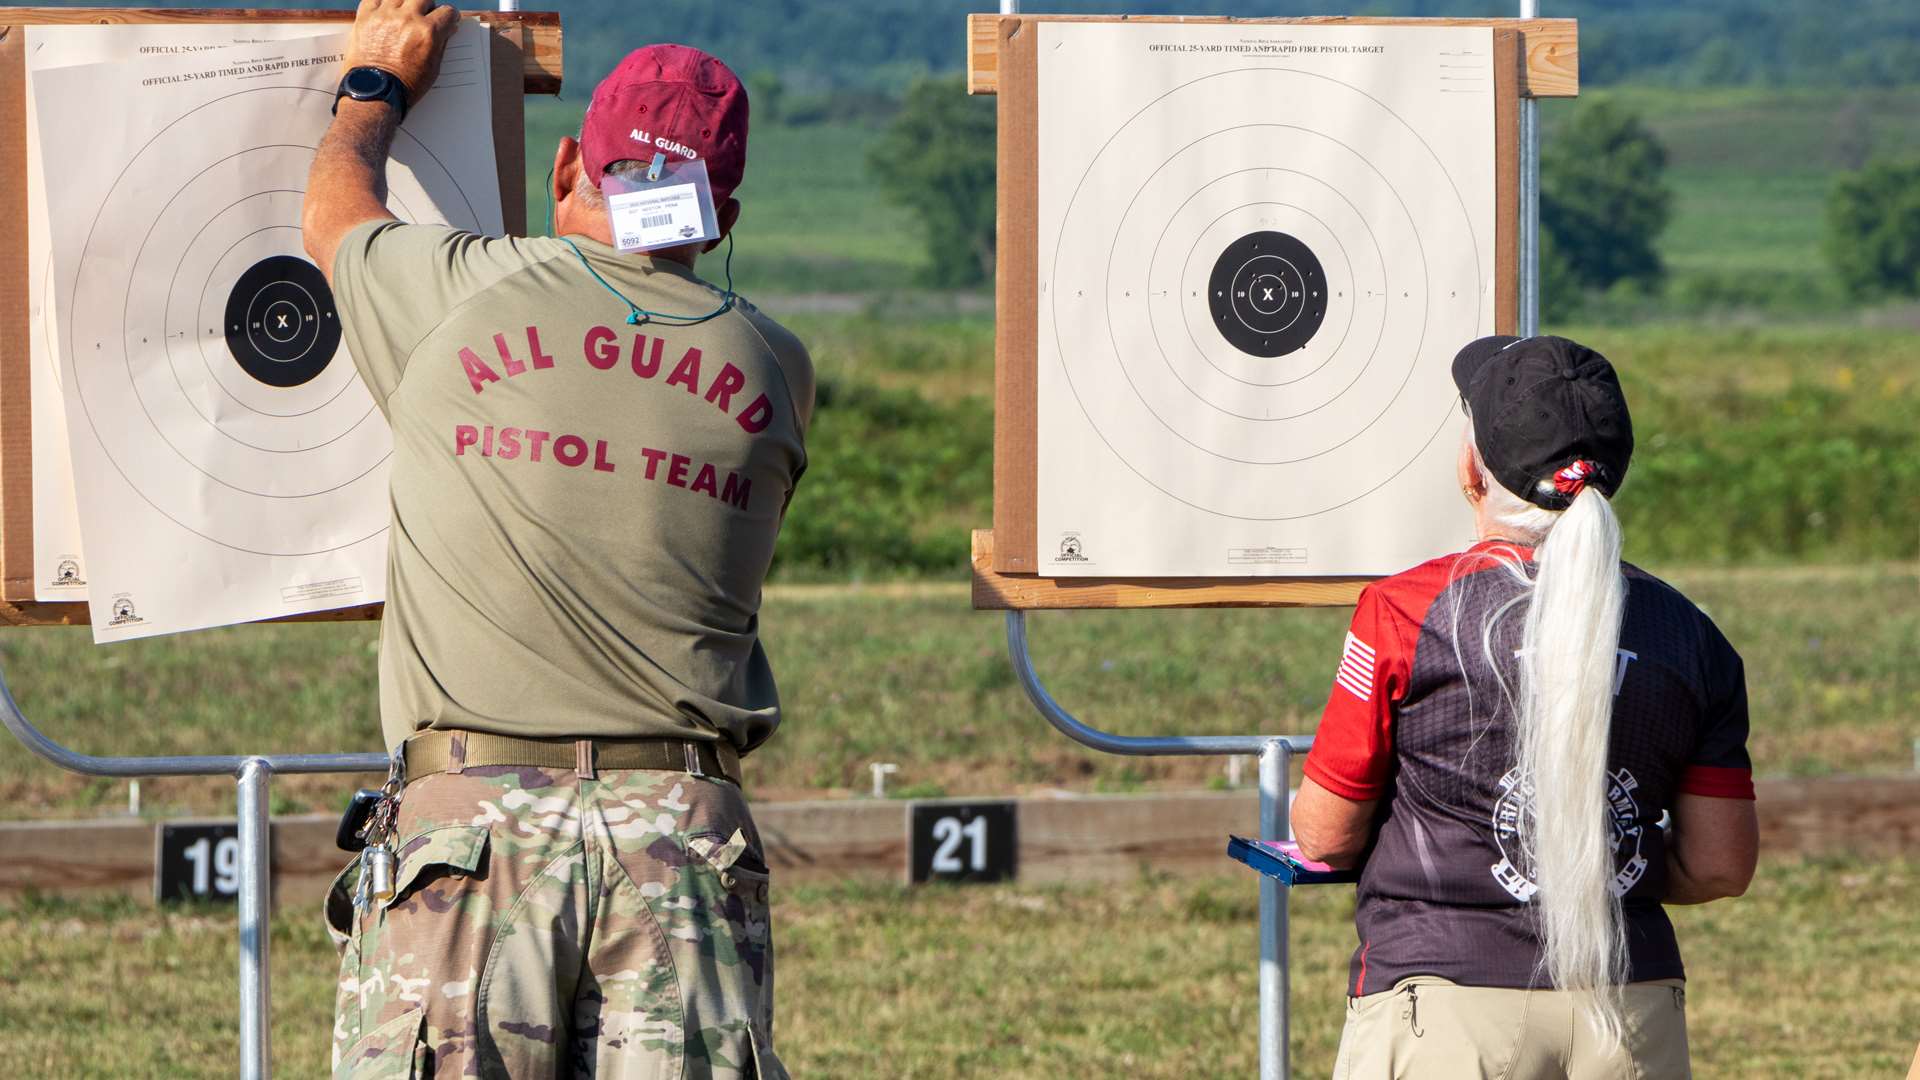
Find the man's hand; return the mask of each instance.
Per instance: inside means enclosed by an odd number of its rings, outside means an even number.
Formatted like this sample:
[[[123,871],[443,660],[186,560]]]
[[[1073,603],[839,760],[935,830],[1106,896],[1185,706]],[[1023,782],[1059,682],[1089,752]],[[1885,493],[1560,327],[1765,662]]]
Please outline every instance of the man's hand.
[[[445,48],[459,23],[460,13],[455,7],[430,0],[360,0],[345,60],[344,68],[373,67],[388,71],[406,87],[408,107],[415,106],[431,87],[439,71]]]

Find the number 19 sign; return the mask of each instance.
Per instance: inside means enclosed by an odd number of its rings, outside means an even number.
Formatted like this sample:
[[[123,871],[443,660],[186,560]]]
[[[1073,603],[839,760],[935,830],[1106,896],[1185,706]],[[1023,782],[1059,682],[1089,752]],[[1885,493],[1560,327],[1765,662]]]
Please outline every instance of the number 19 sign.
[[[992,882],[1013,879],[1017,869],[1016,803],[1003,801],[971,803],[922,803],[911,806],[909,864],[910,880],[915,883],[933,881]]]
[[[236,903],[240,884],[240,854],[237,823],[162,823],[157,830],[156,877],[156,899],[161,902],[192,900]]]

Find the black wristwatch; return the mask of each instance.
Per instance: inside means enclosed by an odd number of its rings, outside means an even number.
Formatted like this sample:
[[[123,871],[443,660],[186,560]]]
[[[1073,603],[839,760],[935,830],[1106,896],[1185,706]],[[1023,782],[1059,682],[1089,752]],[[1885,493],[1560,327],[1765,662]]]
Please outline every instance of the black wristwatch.
[[[397,119],[404,120],[408,107],[406,87],[391,73],[377,67],[364,66],[351,69],[342,78],[337,89],[333,112],[337,113],[339,100],[345,96],[360,101],[386,102],[395,108]]]

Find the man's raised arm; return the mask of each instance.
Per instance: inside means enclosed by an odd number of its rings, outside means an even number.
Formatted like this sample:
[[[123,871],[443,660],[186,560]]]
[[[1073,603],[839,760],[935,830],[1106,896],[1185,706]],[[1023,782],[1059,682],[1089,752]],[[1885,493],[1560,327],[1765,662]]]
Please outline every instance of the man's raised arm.
[[[436,77],[444,50],[460,20],[458,9],[429,0],[364,0],[359,6],[345,61],[345,69],[334,121],[316,152],[303,205],[303,240],[307,254],[331,281],[334,258],[342,239],[355,227],[370,220],[394,220],[386,205],[385,167],[392,142],[408,107],[425,95]]]

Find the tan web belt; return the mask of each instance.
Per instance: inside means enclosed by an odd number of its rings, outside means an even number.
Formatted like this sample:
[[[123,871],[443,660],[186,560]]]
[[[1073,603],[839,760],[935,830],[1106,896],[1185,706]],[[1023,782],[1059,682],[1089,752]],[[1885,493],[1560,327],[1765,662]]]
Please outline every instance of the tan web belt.
[[[511,737],[479,732],[429,731],[410,736],[405,743],[405,774],[408,781],[443,772],[457,773],[469,768],[511,766],[574,771],[584,778],[592,778],[602,771],[635,770],[679,771],[702,777],[723,779],[739,786],[741,773],[738,753],[731,743],[654,738],[644,739],[540,739]]]

